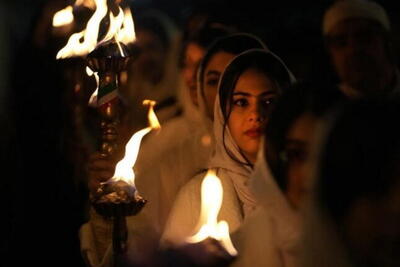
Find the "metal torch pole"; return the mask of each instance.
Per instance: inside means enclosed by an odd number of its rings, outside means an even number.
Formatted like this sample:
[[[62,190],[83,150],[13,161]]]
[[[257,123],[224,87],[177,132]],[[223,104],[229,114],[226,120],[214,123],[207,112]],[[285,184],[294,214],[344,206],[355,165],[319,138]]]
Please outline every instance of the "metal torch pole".
[[[97,101],[98,112],[101,118],[101,134],[100,153],[106,157],[115,156],[118,146],[118,131],[119,117],[118,80],[118,76],[121,71],[125,69],[129,59],[130,59],[127,47],[121,43],[117,43],[114,41],[102,45],[98,47],[89,54],[87,58],[88,66],[99,75],[99,87]],[[112,215],[113,219],[113,238],[114,266],[120,266],[123,264],[123,257],[126,251],[127,231],[126,218],[120,207],[114,207],[114,211]]]

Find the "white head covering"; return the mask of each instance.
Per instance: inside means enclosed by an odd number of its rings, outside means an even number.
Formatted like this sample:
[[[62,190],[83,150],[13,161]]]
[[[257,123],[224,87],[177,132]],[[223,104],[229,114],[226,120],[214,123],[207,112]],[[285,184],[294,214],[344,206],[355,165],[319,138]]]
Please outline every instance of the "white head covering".
[[[248,162],[241,152],[240,149],[233,138],[228,127],[225,123],[225,121],[221,106],[219,94],[218,93],[214,107],[214,127],[215,149],[215,155],[210,159],[209,168],[217,168],[221,169],[228,174],[236,190],[238,197],[243,204],[244,213],[246,213],[254,208],[256,204],[256,201],[252,193],[249,189],[248,180],[252,171],[250,164],[245,164]],[[284,63],[275,54],[263,49],[251,49],[238,55],[229,63],[220,79],[219,86],[219,91],[223,80],[227,78],[227,73],[229,76],[230,67],[249,57],[258,56],[257,59],[261,55],[270,55],[279,62],[281,63],[288,73],[289,81],[291,83],[295,81],[294,77]]]
[[[244,212],[245,214],[254,208],[256,204],[256,202],[251,192],[249,191],[247,182],[252,170],[251,166],[249,165],[242,164],[232,159],[230,155],[227,152],[225,148],[229,149],[230,153],[239,161],[244,163],[247,162],[233,138],[228,128],[224,123],[224,119],[221,110],[219,97],[217,97],[215,102],[214,121],[215,155],[210,159],[209,168],[216,168],[223,169],[224,172],[227,172],[232,181],[240,200],[243,204]],[[222,135],[223,131],[225,135],[224,139]],[[225,132],[223,130],[225,126]]]
[[[140,129],[147,126],[147,110],[141,104],[144,99],[150,99],[157,102],[156,111],[158,119],[162,123],[176,116],[179,111],[179,107],[175,102],[178,92],[180,71],[178,67],[178,61],[180,49],[181,34],[171,18],[164,13],[158,10],[154,10],[150,9],[143,13],[141,17],[155,22],[161,26],[160,30],[166,35],[166,48],[164,57],[164,61],[159,64],[163,64],[163,73],[161,79],[155,84],[142,76],[139,70],[140,66],[139,62],[133,62],[127,70],[128,76],[122,95],[128,107],[131,118],[129,122],[133,125],[134,129]]]
[[[223,45],[229,42],[233,44],[238,43],[242,43],[239,49],[237,45],[236,52],[232,51],[232,53],[238,54],[249,49],[258,48],[268,50],[267,46],[260,40],[257,36],[246,33],[236,33],[221,37],[216,40],[211,44],[203,58],[199,66],[197,73],[197,93],[200,112],[204,119],[204,123],[211,133],[212,126],[212,122],[208,115],[206,100],[204,96],[204,87],[202,79],[204,73],[209,61],[214,54],[221,51],[225,51],[226,47]]]
[[[336,24],[346,19],[359,18],[369,19],[375,21],[388,31],[390,30],[390,22],[388,17],[383,7],[375,2],[367,0],[342,0],[340,1],[336,1],[325,13],[323,20],[323,34],[325,35],[329,33]]]

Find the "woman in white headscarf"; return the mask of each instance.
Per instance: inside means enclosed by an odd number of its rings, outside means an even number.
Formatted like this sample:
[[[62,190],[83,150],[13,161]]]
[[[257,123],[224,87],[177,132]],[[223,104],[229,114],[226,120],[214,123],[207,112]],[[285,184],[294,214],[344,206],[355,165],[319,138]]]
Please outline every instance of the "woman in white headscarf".
[[[155,108],[160,122],[163,123],[176,116],[179,111],[179,107],[176,97],[179,84],[179,67],[178,60],[180,51],[181,33],[169,16],[165,13],[156,9],[148,9],[135,16],[135,23],[136,39],[134,45],[138,51],[129,62],[126,71],[122,73],[120,79],[119,94],[124,106],[124,114],[121,125],[127,128],[119,130],[123,135],[125,130],[128,139],[133,132],[147,126],[147,109],[142,104],[143,100],[148,99],[155,100],[158,104]]]
[[[137,174],[137,188],[144,188],[143,192],[156,208],[152,209],[155,214],[153,215],[158,231],[162,232],[169,213],[179,189],[191,178],[203,170],[207,168],[207,164],[214,147],[214,141],[212,133],[212,117],[206,107],[214,103],[217,92],[217,85],[221,74],[228,63],[235,55],[252,48],[267,49],[261,40],[254,36],[246,33],[236,33],[223,36],[213,42],[202,59],[199,68],[197,78],[197,100],[189,97],[189,88],[185,88],[182,92],[184,107],[184,114],[180,117],[169,121],[159,134],[155,133],[149,139],[144,141],[135,170]],[[207,100],[204,96],[204,91],[207,91]],[[206,35],[210,37],[210,28]],[[190,91],[195,90],[191,87]]]
[[[307,168],[311,147],[316,138],[316,128],[320,119],[337,103],[345,97],[335,88],[323,88],[307,83],[302,83],[286,89],[277,101],[274,109],[270,115],[269,121],[265,133],[264,146],[260,149],[254,173],[251,178],[251,188],[259,204],[256,210],[246,221],[236,237],[239,257],[233,266],[256,266],[289,267],[298,266],[299,246],[302,230],[301,207],[305,192],[304,185],[308,178]]]
[[[261,137],[263,118],[259,112],[259,104],[263,105],[267,109],[271,108],[274,98],[295,79],[285,65],[278,57],[264,49],[251,49],[235,57],[226,68],[219,84],[219,93],[216,99],[214,109],[214,124],[215,152],[209,162],[208,167],[216,170],[216,174],[221,180],[224,192],[222,207],[219,214],[219,219],[225,219],[229,224],[231,232],[235,231],[241,224],[244,218],[249,215],[256,205],[256,201],[247,184],[257,155]],[[168,220],[162,240],[164,245],[171,243],[176,245],[184,242],[187,237],[195,233],[200,212],[200,186],[205,173],[200,173],[181,189]]]

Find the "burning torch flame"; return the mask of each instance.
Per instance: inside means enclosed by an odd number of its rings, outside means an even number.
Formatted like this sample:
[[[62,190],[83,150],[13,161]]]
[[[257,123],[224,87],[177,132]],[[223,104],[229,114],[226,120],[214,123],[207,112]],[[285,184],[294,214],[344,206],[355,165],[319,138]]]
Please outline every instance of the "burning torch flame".
[[[117,41],[126,44],[134,42],[136,38],[135,30],[134,29],[134,25],[132,17],[131,10],[127,7],[124,11],[124,17],[122,27],[118,33],[117,37]]]
[[[222,246],[226,249],[229,254],[233,256],[237,255],[237,252],[230,239],[229,232],[229,227],[227,222],[223,220],[217,223],[217,217],[222,204],[223,194],[222,183],[213,170],[209,170],[202,183],[201,192],[201,210],[199,224],[202,225],[199,231],[194,235],[187,239],[188,242],[193,243],[201,242],[209,237],[211,237],[221,242]]]
[[[121,180],[123,180],[129,184],[134,186],[135,175],[133,170],[138,154],[142,138],[153,129],[159,129],[160,125],[158,120],[154,112],[155,101],[146,100],[142,103],[149,106],[148,118],[149,120],[150,126],[139,131],[134,134],[130,139],[127,144],[125,148],[125,154],[123,159],[117,163],[114,175],[110,180],[114,182]]]
[[[55,14],[53,17],[53,21],[52,23],[53,27],[60,27],[72,23],[74,19],[73,11],[73,7],[71,6],[67,6],[67,7],[55,13]]]
[[[65,58],[76,55],[77,56],[81,56],[89,53],[96,47],[100,23],[103,18],[107,13],[107,0],[96,0],[96,9],[92,17],[88,21],[86,29],[78,33],[72,34],[68,41],[66,46],[59,51],[56,57],[58,59]],[[84,39],[82,43],[81,41],[82,37]]]
[[[109,15],[110,23],[108,31],[106,35],[99,44],[99,45],[108,41],[118,34],[119,29],[121,28],[123,23],[124,15],[121,8],[119,6],[119,12],[117,16],[114,16],[112,12],[111,11]]]
[[[53,27],[59,27],[67,25],[73,22],[74,20],[73,10],[73,6],[70,5],[65,8],[56,12],[53,17],[53,21],[52,23]],[[74,6],[85,6],[91,9],[95,9],[95,3],[91,0],[77,0],[74,4]]]
[[[83,56],[89,53],[95,49],[97,45],[108,41],[114,38],[118,45],[121,42],[127,45],[127,44],[132,42],[136,39],[134,29],[134,25],[132,15],[129,8],[126,8],[123,13],[122,10],[119,6],[119,12],[117,16],[115,16],[108,9],[107,0],[95,0],[96,10],[88,22],[85,30],[71,35],[65,47],[62,48],[57,54],[56,58],[61,59],[74,56]],[[103,39],[98,43],[98,36],[100,24],[102,20],[107,14],[109,11],[110,25],[108,31]],[[72,20],[74,19],[71,10]]]

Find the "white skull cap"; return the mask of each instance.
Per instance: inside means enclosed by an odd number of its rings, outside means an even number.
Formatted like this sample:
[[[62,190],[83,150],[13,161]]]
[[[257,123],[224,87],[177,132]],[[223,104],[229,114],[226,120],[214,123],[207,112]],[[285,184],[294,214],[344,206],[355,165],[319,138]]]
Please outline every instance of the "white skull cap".
[[[331,7],[327,9],[324,15],[323,22],[323,34],[327,35],[337,23],[347,19],[358,18],[362,18],[369,19],[375,21],[388,31],[390,31],[390,22],[387,14],[383,7],[377,3],[372,1],[366,0],[337,0]]]

